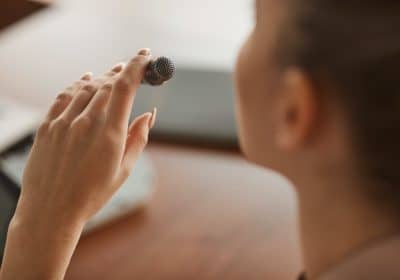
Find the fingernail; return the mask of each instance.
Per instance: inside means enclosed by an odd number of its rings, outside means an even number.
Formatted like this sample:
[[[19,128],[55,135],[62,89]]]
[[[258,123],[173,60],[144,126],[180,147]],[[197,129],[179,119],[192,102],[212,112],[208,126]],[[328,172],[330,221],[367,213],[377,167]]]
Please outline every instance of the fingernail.
[[[156,121],[157,113],[157,108],[153,108],[152,114],[150,119],[149,122],[148,127],[149,125],[149,129],[152,129],[154,126]]]
[[[81,80],[90,80],[92,78],[93,74],[92,72],[86,72],[86,73],[82,75]]]
[[[121,62],[117,64],[112,68],[112,71],[117,72],[121,71],[125,66],[126,64],[123,62]]]
[[[138,55],[150,56],[149,55],[151,54],[151,50],[148,48],[143,48],[138,51]]]

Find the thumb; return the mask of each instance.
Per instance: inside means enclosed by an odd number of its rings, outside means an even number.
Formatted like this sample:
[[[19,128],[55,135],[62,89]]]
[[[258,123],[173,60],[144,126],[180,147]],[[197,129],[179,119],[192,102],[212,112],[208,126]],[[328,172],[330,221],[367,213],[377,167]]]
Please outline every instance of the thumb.
[[[152,113],[148,112],[136,118],[131,124],[128,131],[128,136],[126,141],[125,150],[121,165],[122,171],[123,180],[129,175],[140,155],[144,149],[147,144],[148,140],[149,131],[154,125],[157,111],[155,107]]]

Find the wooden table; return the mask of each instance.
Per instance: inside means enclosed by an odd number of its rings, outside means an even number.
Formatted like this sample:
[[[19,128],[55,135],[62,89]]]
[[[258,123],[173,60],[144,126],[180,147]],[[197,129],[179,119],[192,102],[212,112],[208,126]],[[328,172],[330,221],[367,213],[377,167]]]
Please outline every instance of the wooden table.
[[[150,204],[143,211],[135,213],[107,226],[88,236],[83,237],[72,260],[66,279],[152,279],[294,279],[301,269],[299,242],[297,236],[295,197],[288,183],[271,172],[254,167],[245,162],[238,153],[197,148],[181,147],[162,144],[151,144],[147,150],[154,162],[157,172],[157,190]]]

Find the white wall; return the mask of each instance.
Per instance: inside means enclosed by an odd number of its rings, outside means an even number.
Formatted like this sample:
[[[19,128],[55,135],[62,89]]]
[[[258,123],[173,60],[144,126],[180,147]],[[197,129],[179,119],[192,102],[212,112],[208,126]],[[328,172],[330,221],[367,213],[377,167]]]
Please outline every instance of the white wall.
[[[184,66],[219,69],[231,69],[238,49],[246,34],[251,29],[252,0],[147,0],[143,1],[135,0],[62,0],[58,0],[52,8],[14,26],[0,35],[0,95],[11,95],[37,105],[47,104],[61,89],[86,71],[102,72],[118,61],[127,59],[141,47],[150,47],[155,55],[166,55],[172,57],[180,68]]]

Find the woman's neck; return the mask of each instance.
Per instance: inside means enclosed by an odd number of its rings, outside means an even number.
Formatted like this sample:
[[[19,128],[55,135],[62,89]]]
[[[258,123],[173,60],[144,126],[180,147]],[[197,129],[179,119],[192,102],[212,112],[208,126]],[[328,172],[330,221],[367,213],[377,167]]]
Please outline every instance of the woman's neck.
[[[355,253],[363,247],[388,235],[394,234],[395,232],[400,231],[399,222],[382,210],[357,191],[361,189],[349,183],[337,180],[332,180],[329,186],[325,179],[320,185],[314,185],[311,190],[310,185],[303,189],[299,187],[299,206],[301,234],[306,268],[309,279],[314,279],[338,264],[351,254]]]

